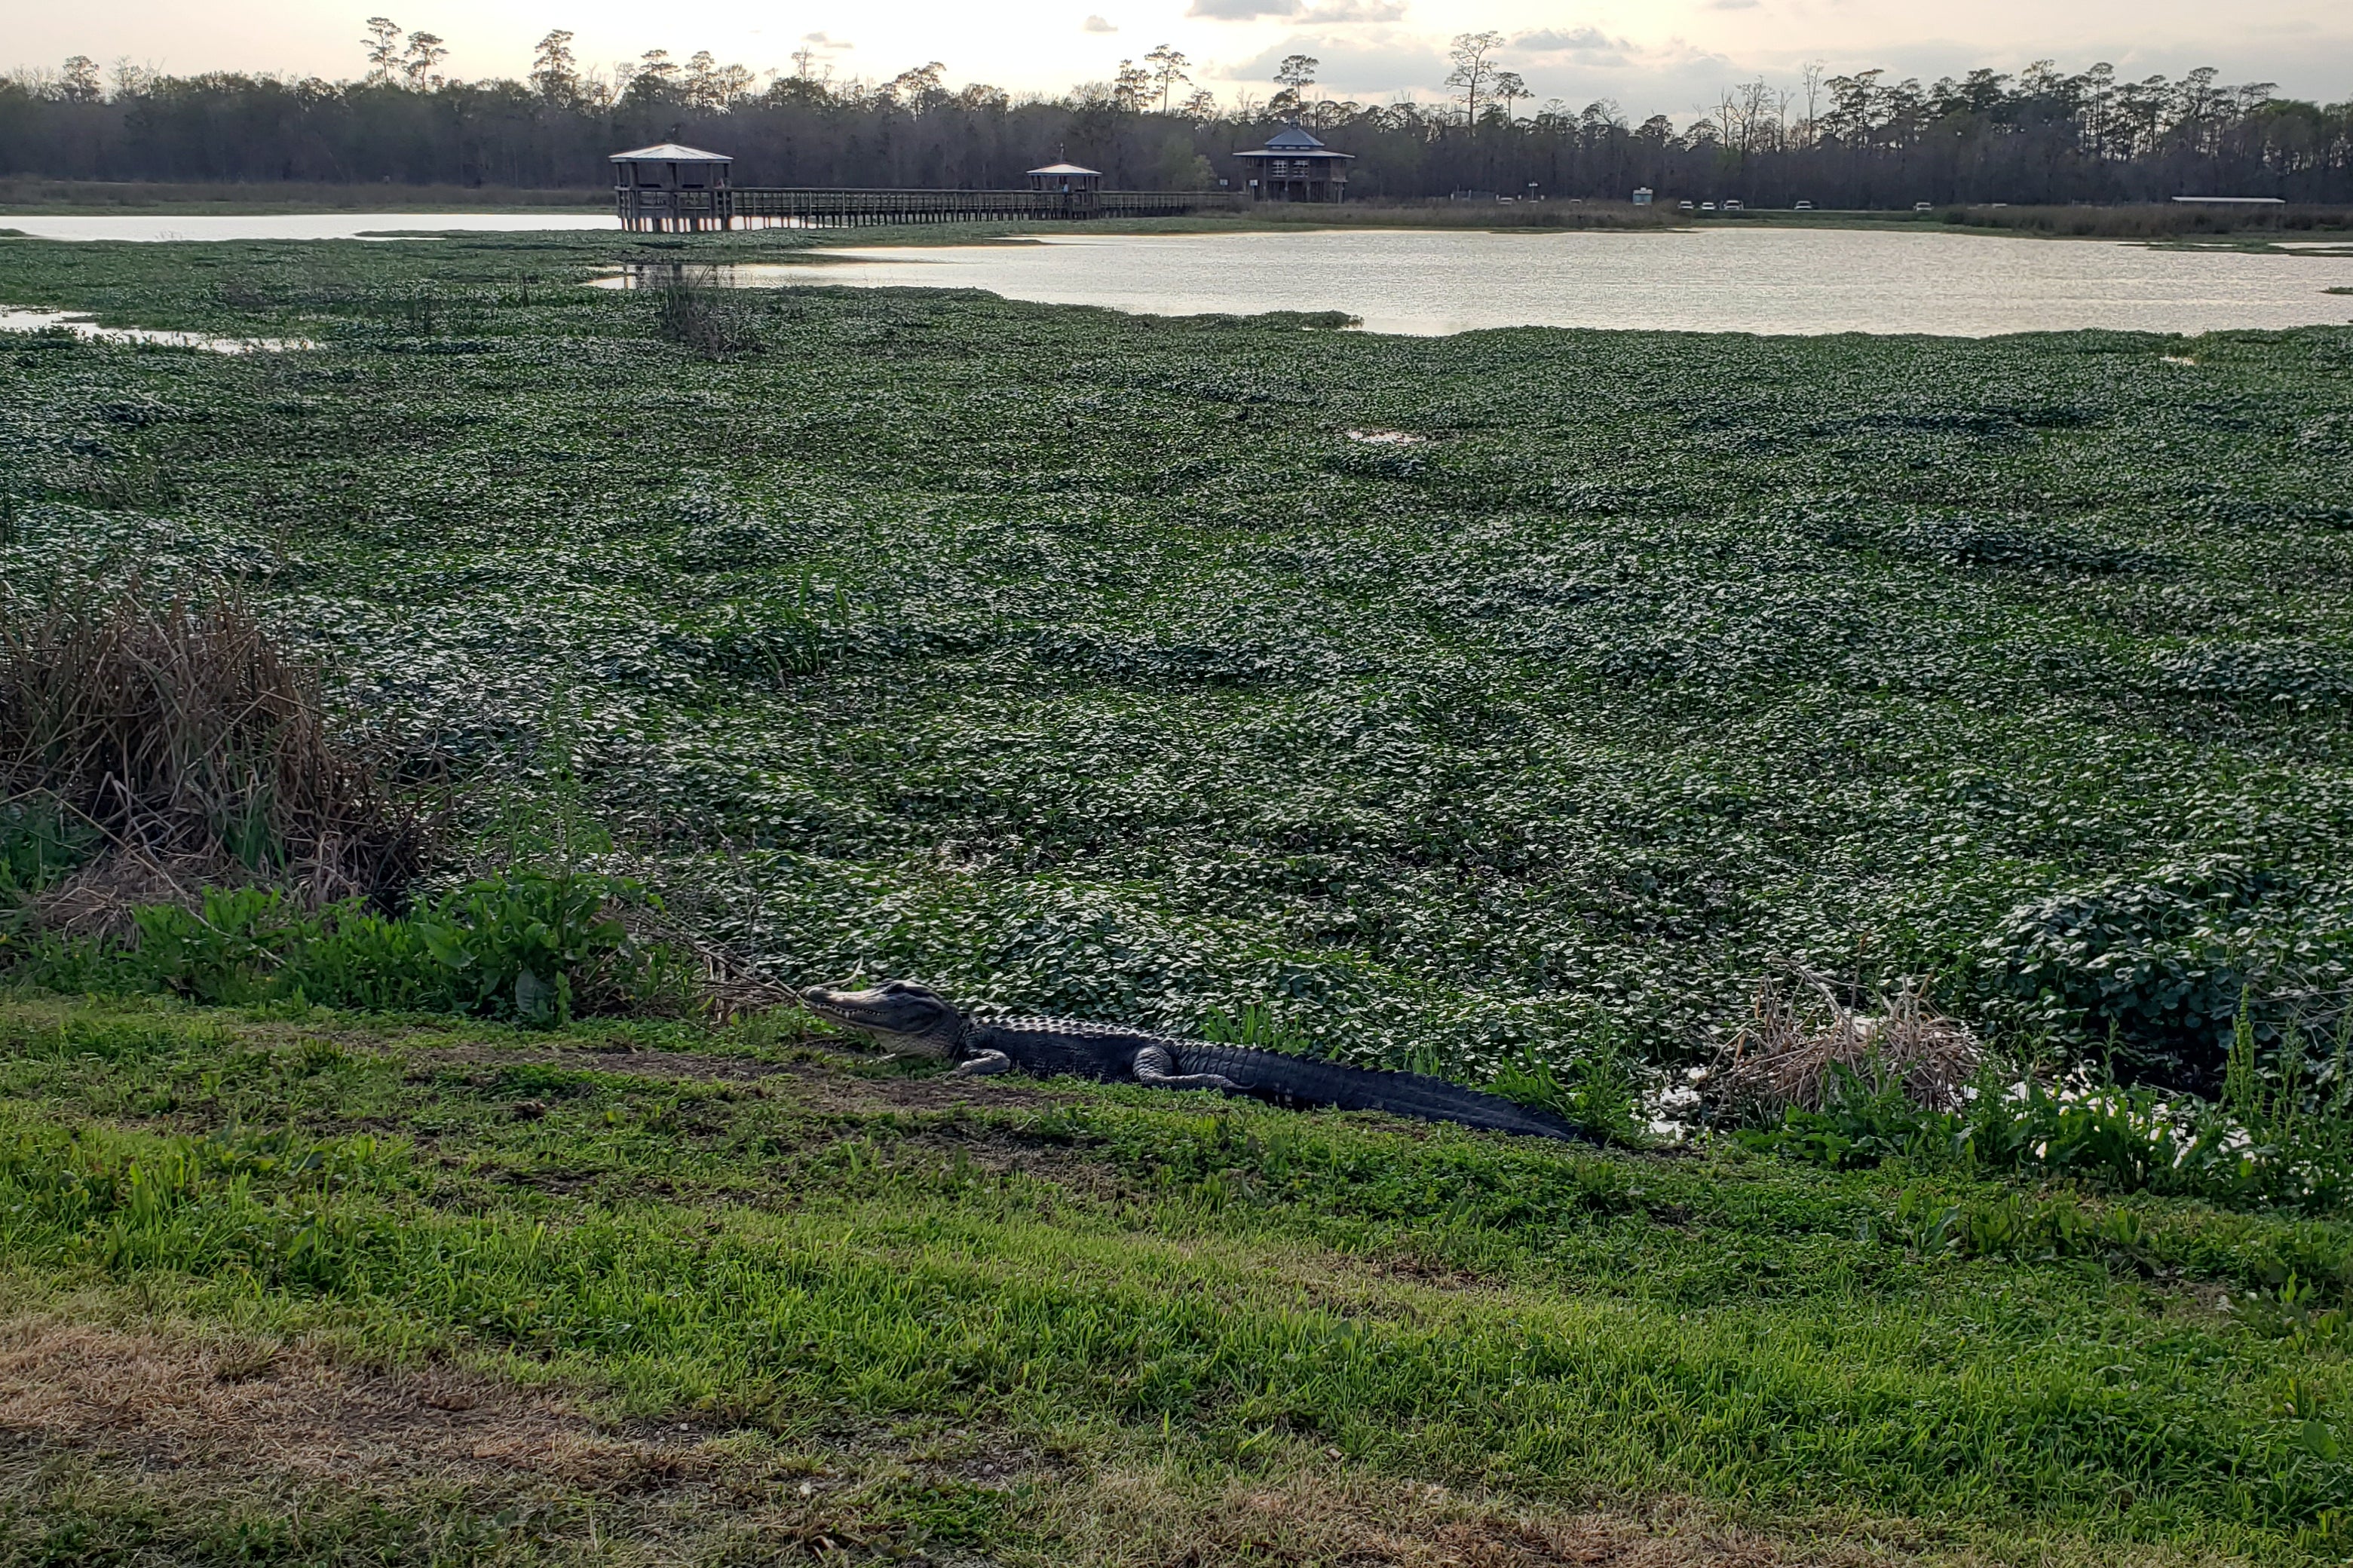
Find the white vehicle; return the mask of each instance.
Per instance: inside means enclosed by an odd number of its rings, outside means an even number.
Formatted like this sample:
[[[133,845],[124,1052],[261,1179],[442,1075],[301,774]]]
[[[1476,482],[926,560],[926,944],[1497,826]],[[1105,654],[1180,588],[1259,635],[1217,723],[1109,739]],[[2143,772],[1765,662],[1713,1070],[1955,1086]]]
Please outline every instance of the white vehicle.
[[[1700,204],[1699,210],[1703,212],[1714,212],[1717,210],[1716,203],[1713,201],[1704,201]]]
[[[1933,204],[1925,201],[1915,202],[1914,211],[1918,212],[1926,212],[1932,210]]]
[[[1794,210],[1800,211],[1814,211],[1814,204],[1805,199],[1796,202]]]

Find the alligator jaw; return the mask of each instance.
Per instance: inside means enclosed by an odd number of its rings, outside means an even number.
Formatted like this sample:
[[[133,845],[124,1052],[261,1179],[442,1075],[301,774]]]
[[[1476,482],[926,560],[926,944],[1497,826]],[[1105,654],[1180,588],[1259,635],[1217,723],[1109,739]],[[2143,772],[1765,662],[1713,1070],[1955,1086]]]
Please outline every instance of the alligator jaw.
[[[907,982],[895,981],[860,992],[813,986],[800,993],[803,1007],[824,1021],[864,1034],[888,1053],[953,1060],[963,1039],[965,1025],[956,1010],[929,989]]]

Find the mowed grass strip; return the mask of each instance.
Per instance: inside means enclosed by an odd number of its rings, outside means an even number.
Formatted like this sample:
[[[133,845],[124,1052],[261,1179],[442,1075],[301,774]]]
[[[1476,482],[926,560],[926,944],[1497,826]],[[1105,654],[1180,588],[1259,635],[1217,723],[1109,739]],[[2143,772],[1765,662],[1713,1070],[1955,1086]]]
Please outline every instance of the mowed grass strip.
[[[1310,1460],[1371,1481],[1438,1485],[1556,1508],[1684,1495],[1754,1521],[1892,1518],[1989,1548],[2035,1536],[2099,1552],[2139,1542],[2286,1561],[2340,1552],[2349,1471],[2330,1440],[2348,1383],[2340,1347],[2256,1332],[2217,1308],[2215,1286],[2077,1260],[1967,1260],[1907,1241],[1903,1173],[1833,1175],[1746,1159],[1604,1154],[1133,1092],[913,1083],[800,1047],[785,1034],[608,1029],[533,1039],[487,1030],[211,1014],[19,995],[0,1013],[0,1244],[26,1290],[97,1284],[165,1311],[380,1370],[453,1363],[509,1382],[571,1388],[617,1419],[749,1433],[830,1453],[892,1428],[973,1430],[1068,1466],[1176,1462],[1213,1478],[1277,1477]],[[2214,1260],[2282,1243],[2289,1225],[2147,1204],[2151,1219],[2205,1235]],[[1746,1259],[1747,1283],[1674,1260],[1714,1251]],[[679,1078],[681,1059],[752,1077]]]

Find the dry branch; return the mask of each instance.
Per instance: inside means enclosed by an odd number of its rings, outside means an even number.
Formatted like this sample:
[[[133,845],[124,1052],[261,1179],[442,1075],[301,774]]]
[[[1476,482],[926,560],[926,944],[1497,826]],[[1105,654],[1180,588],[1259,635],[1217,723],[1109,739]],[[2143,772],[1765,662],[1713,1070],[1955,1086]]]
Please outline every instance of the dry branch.
[[[1716,1082],[1730,1098],[1776,1110],[1792,1106],[1820,1110],[1841,1069],[1869,1082],[1874,1076],[1900,1086],[1908,1099],[1927,1109],[1948,1111],[1961,1107],[1964,1087],[1977,1071],[1982,1057],[1977,1041],[1965,1026],[1935,1012],[1926,1002],[1925,981],[1910,980],[1883,1000],[1883,1011],[1873,1016],[1846,1005],[1828,981],[1800,969],[1794,986],[1768,978],[1758,988],[1750,1022],[1734,1040]]]

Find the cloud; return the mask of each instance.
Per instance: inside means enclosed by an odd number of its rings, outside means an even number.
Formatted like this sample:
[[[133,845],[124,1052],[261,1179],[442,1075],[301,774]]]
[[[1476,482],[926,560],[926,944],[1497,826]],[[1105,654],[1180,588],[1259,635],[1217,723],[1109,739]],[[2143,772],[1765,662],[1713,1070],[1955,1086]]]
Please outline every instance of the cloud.
[[[1304,8],[1299,0],[1194,0],[1185,15],[1189,17],[1228,21],[1248,21],[1266,17],[1296,17]]]
[[[1304,53],[1319,59],[1317,92],[1325,97],[1363,99],[1384,93],[1434,89],[1446,75],[1449,65],[1426,41],[1408,34],[1393,32],[1374,37],[1296,35],[1231,68],[1230,79],[1253,84],[1269,81],[1279,62],[1286,56]]]
[[[848,41],[836,38],[822,31],[816,31],[803,35],[802,42],[821,47],[847,50],[854,48],[855,45]]]
[[[1081,25],[1081,31],[1090,34],[1116,34],[1119,28],[1100,15],[1089,15]]]
[[[1338,25],[1388,23],[1400,19],[1406,8],[1403,0],[1331,0],[1326,4],[1314,5],[1300,15],[1301,21],[1320,25]]]
[[[1760,4],[1760,0],[1706,0],[1706,8],[1722,11],[1729,11],[1754,8]]]
[[[1336,26],[1389,23],[1400,18],[1406,8],[1405,0],[1322,0],[1321,4],[1309,5],[1301,0],[1194,0],[1186,14],[1189,17],[1237,22],[1271,18],[1285,18],[1310,25]]]
[[[1521,35],[1512,40],[1513,47],[1534,53],[1547,54],[1564,53],[1582,55],[1601,53],[1622,54],[1633,47],[1629,39],[1610,37],[1590,25],[1567,30],[1546,29]],[[1736,4],[1755,5],[1757,0],[1733,0]]]

